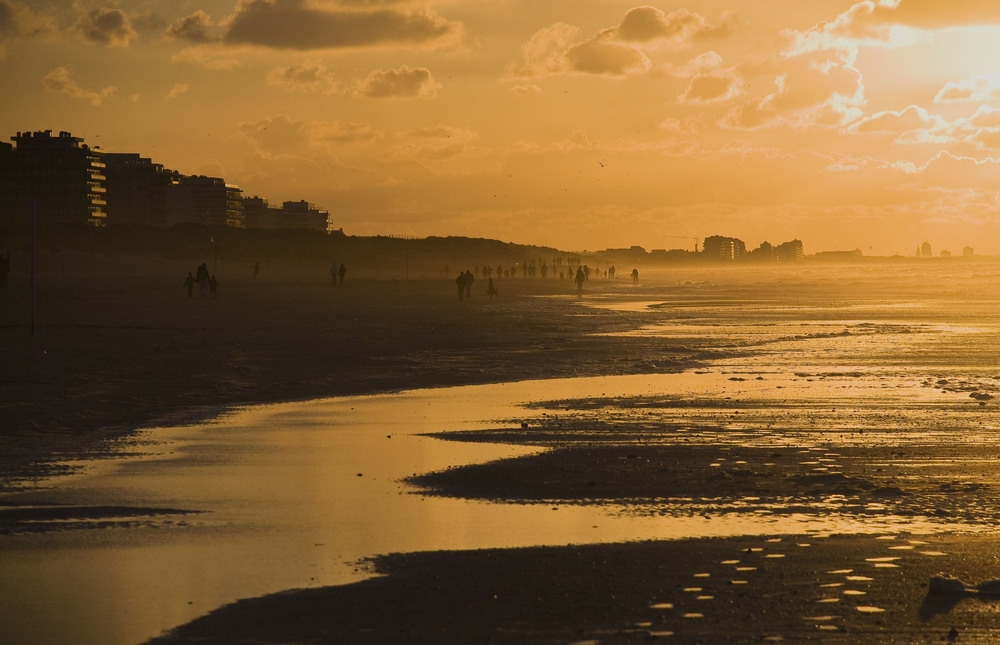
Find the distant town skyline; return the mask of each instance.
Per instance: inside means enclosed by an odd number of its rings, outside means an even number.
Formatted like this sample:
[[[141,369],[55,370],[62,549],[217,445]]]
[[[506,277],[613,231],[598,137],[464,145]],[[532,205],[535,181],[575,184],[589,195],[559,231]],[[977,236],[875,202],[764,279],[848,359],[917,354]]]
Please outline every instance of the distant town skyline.
[[[577,250],[638,246],[688,248],[688,239],[727,235],[756,244],[801,239],[810,251],[859,249],[866,255],[910,255],[927,239],[938,252],[1000,255],[1000,204],[993,184],[1000,162],[1000,78],[993,69],[1000,56],[1000,6],[969,0],[941,3],[907,0],[736,3],[712,0],[673,4],[586,0],[486,3],[469,0],[184,0],[139,0],[120,6],[93,0],[0,0],[0,74],[9,92],[0,106],[4,137],[18,131],[65,130],[108,153],[137,153],[182,173],[220,177],[274,203],[301,198],[328,210],[349,235],[477,236]]]

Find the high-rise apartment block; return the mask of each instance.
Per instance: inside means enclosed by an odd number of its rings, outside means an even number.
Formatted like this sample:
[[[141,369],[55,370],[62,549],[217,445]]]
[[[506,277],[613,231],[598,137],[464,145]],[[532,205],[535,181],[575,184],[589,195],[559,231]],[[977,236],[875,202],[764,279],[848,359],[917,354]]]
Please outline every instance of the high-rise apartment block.
[[[105,166],[101,154],[83,143],[83,139],[62,131],[55,137],[48,131],[19,133],[12,139],[17,147],[6,148],[0,155],[5,158],[0,164],[0,186],[5,192],[3,203],[5,207],[2,216],[15,226],[27,224],[33,212],[39,223],[75,223],[103,226],[107,219]]]
[[[0,228],[25,228],[30,224],[32,212],[36,213],[38,223],[83,224],[98,226],[123,224],[165,227],[185,223],[232,227],[298,228],[331,232],[332,228],[328,212],[304,201],[287,201],[281,209],[270,208],[262,198],[244,199],[240,189],[221,178],[180,174],[136,153],[106,153],[92,149],[79,138],[65,132],[20,132],[11,138],[15,145],[0,142]]]
[[[746,248],[745,243],[741,240],[736,238],[720,236],[711,236],[704,239],[702,251],[708,258],[733,261],[742,259],[746,252]]]

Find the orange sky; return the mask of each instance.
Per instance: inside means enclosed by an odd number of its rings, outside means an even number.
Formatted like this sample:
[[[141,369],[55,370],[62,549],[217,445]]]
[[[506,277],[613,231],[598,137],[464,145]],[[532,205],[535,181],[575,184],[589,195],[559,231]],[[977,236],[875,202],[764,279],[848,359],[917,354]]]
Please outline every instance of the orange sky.
[[[889,0],[858,2],[823,0],[709,1],[646,5],[608,0],[132,0],[116,3],[85,0],[0,0],[0,126],[5,139],[18,131],[67,130],[108,152],[138,152],[182,173],[219,176],[273,202],[306,199],[331,212],[347,234],[464,235],[582,250],[635,245],[653,248],[690,248],[687,238],[719,234],[740,237],[751,247],[802,238],[807,252],[859,248],[867,254],[910,254],[925,239],[938,251],[1000,254],[1000,204],[995,193],[1000,146],[1000,3],[977,0]]]

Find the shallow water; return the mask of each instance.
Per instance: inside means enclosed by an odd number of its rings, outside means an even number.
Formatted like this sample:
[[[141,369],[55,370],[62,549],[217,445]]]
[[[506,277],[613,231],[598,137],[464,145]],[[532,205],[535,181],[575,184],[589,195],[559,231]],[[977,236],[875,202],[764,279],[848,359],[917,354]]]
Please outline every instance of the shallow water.
[[[48,523],[42,533],[0,536],[0,643],[137,643],[233,600],[294,588],[347,583],[369,575],[356,561],[377,553],[751,534],[973,530],[978,527],[884,514],[876,518],[834,514],[683,512],[673,509],[551,504],[510,505],[421,496],[398,482],[409,475],[532,452],[530,448],[443,441],[420,434],[521,423],[544,412],[523,405],[537,400],[675,394],[717,402],[747,399],[798,402],[804,407],[834,404],[841,410],[823,420],[850,431],[864,409],[953,410],[937,441],[954,441],[954,426],[968,422],[968,388],[993,391],[997,333],[991,303],[974,298],[941,302],[918,290],[875,299],[820,295],[787,276],[749,276],[759,291],[792,289],[780,299],[720,298],[721,287],[669,278],[659,288],[689,292],[667,300],[640,290],[594,298],[594,305],[658,311],[662,319],[636,333],[682,343],[744,350],[695,373],[556,380],[409,392],[393,395],[336,399],[242,409],[204,426],[148,430],[123,459],[86,464],[83,474],[42,483],[39,490],[5,498],[23,504],[56,502],[84,506],[114,505],[185,510],[183,514]],[[728,440],[748,445],[757,440],[802,445],[803,435],[730,422]],[[934,441],[934,427],[894,433],[891,441]],[[967,441],[994,441],[997,429],[981,420]],[[982,289],[986,277],[966,275],[969,293]],[[684,441],[720,441],[695,429]],[[822,273],[819,286],[840,283]],[[878,433],[867,433],[865,441],[880,442]],[[890,275],[908,286],[913,277]],[[945,378],[953,387],[931,385]]]

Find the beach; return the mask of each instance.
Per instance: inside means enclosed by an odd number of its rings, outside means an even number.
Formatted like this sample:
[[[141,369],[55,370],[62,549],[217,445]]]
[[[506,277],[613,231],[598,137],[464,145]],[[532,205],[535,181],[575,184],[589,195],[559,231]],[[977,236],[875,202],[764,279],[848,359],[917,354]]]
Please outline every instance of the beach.
[[[677,270],[641,280],[591,280],[580,297],[569,281],[516,279],[499,282],[500,296],[491,300],[477,281],[473,298],[458,301],[452,279],[346,281],[343,286],[301,275],[224,281],[217,298],[187,298],[178,280],[143,275],[117,280],[77,278],[46,281],[34,335],[25,323],[27,296],[22,283],[2,296],[8,371],[4,380],[4,535],[23,544],[33,533],[93,531],[82,524],[54,526],[54,517],[17,501],[23,494],[60,500],[57,474],[69,471],[66,458],[99,459],[135,442],[138,428],[202,423],[233,407],[374,393],[533,381],[539,399],[489,427],[435,435],[439,442],[530,447],[531,453],[464,467],[412,473],[404,485],[424,496],[539,508],[555,514],[577,507],[613,508],[612,517],[660,518],[667,525],[701,517],[705,528],[698,537],[519,548],[372,553],[362,566],[381,575],[352,583],[249,597],[177,628],[155,642],[642,642],[659,638],[680,642],[992,642],[1000,633],[994,596],[979,593],[929,594],[929,579],[944,573],[973,585],[1000,577],[992,528],[1000,515],[997,503],[995,290],[991,266],[930,268],[812,268],[802,271]],[[546,397],[546,378],[679,375],[688,385],[662,391]],[[710,537],[712,522],[744,517],[772,524],[765,532]]]

